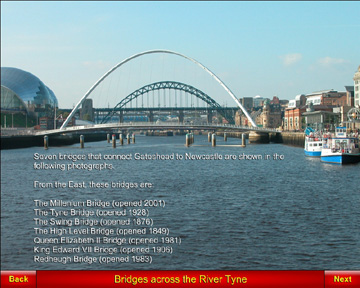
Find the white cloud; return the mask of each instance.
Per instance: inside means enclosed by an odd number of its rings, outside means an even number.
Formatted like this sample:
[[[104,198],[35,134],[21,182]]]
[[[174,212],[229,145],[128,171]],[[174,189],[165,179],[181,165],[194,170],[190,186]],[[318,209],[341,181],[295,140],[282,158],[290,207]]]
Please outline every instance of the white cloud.
[[[318,59],[318,63],[324,66],[329,66],[341,64],[347,63],[348,61],[344,59],[340,58],[337,58],[326,57]]]
[[[291,53],[293,54],[288,54],[280,56],[283,62],[283,65],[288,66],[292,65],[298,62],[302,59],[302,54],[298,53]]]

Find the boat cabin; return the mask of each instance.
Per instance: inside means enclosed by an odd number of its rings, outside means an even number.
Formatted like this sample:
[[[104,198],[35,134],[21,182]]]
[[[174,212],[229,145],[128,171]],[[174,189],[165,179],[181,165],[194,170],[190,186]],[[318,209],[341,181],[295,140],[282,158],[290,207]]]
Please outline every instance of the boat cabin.
[[[342,127],[344,126],[340,127],[336,127],[335,132],[335,137],[338,138],[346,138],[347,136],[346,127]]]

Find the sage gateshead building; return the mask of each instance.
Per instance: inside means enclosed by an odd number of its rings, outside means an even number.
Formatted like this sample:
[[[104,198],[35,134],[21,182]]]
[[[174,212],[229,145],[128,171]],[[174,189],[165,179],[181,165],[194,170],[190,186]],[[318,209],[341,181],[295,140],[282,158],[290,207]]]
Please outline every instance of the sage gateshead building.
[[[52,90],[45,85],[38,77],[30,73],[17,68],[7,67],[1,67],[1,113],[24,113],[38,117],[41,117],[53,115],[55,107],[58,107],[58,102],[56,97]]]

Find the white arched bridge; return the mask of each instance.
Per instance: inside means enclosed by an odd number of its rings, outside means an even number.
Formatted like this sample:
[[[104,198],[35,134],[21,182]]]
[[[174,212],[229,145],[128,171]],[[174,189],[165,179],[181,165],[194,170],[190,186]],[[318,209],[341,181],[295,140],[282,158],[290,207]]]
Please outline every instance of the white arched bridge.
[[[209,108],[215,110],[231,123],[233,123],[232,115],[227,113],[226,108],[222,107],[208,95],[194,87],[183,83],[172,81],[161,81],[144,86],[130,94],[123,99],[111,110],[108,113],[104,118],[102,122],[106,122],[113,115],[118,112],[128,103],[135,99],[137,101],[138,97],[150,91],[164,89],[173,89],[183,91],[192,94],[192,96],[202,100]],[[149,51],[141,52],[125,59],[117,64],[102,76],[85,94],[76,105],[62,125],[59,130],[63,132],[69,131],[68,124],[83,103],[99,84],[118,68],[135,58],[148,54],[161,53],[170,54],[182,57],[194,63],[208,73],[218,83],[224,88],[228,95],[235,101],[236,105],[240,108],[247,118],[253,129],[257,130],[255,122],[233,93],[218,76],[217,76],[201,63],[194,59],[174,51],[166,50],[151,50]],[[103,124],[97,124],[91,129],[97,129]],[[117,124],[109,124],[115,126]],[[174,107],[178,109],[180,107]]]

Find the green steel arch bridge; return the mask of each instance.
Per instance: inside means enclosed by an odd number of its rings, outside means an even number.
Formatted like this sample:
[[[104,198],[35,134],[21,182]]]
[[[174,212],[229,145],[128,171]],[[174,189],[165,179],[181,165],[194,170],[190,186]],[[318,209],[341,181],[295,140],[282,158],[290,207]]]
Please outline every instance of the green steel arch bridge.
[[[234,120],[233,113],[240,108],[231,108],[223,107],[204,92],[190,85],[174,81],[160,81],[162,82],[157,82],[146,85],[134,91],[124,98],[112,109],[106,108],[101,109],[96,109],[97,111],[108,112],[102,119],[101,124],[108,123],[111,118],[116,114],[120,114],[120,119],[122,119],[124,111],[148,111],[150,115],[150,122],[154,122],[151,116],[154,111],[177,111],[179,115],[179,122],[183,123],[184,117],[184,111],[201,110],[206,110],[208,113],[208,122],[211,122],[211,116],[213,111],[217,112],[227,120],[229,124],[234,124]],[[153,91],[166,90],[166,89],[184,92],[182,93],[172,95],[174,105],[166,107],[160,105],[160,94],[156,95],[152,95],[152,97],[157,97],[158,106],[149,107],[149,102],[146,108],[143,104],[139,108],[136,102],[136,108],[126,108],[126,105],[135,100],[141,97],[141,98]],[[191,95],[204,102],[207,105],[203,107],[186,107],[177,104],[185,101],[184,97],[187,95]],[[142,98],[140,102],[144,102]]]

